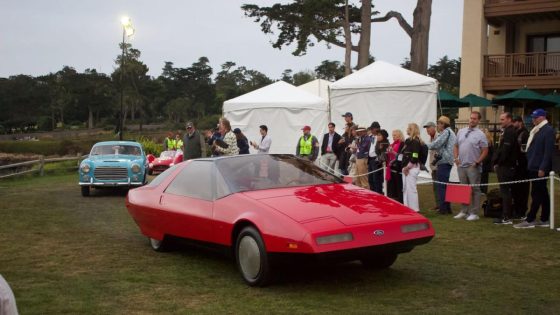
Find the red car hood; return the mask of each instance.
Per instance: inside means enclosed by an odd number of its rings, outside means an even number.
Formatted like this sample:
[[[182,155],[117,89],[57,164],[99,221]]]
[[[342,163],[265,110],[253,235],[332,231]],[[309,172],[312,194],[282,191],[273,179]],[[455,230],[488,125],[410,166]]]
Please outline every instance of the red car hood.
[[[323,185],[244,192],[245,195],[281,212],[298,222],[305,223],[324,218],[334,218],[346,225],[353,225],[396,220],[407,220],[422,217],[409,208],[382,195],[347,184],[333,184],[331,185]]]

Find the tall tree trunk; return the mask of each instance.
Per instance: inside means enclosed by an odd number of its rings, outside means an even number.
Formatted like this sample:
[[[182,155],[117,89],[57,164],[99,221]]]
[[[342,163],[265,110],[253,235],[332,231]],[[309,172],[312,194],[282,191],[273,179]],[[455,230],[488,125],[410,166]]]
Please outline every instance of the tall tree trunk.
[[[135,107],[136,100],[134,100],[131,105],[131,120],[134,121],[135,119],[135,109],[136,105]]]
[[[92,129],[93,127],[93,111],[91,107],[92,106],[88,106],[88,113],[89,111],[88,118],[88,129]]]
[[[56,126],[55,119],[55,110],[53,109],[51,109],[51,118],[52,130],[55,130]]]
[[[359,43],[358,62],[357,68],[360,69],[367,66],[369,63],[370,48],[371,28],[371,13],[372,15],[371,6],[371,0],[362,0],[361,15],[361,31]]]
[[[411,59],[411,70],[424,75],[427,75],[428,63],[429,33],[430,29],[431,12],[432,0],[419,0],[413,14],[413,30],[411,38],[411,49],[410,53]]]
[[[345,15],[343,29],[344,29],[345,45],[345,59],[344,63],[345,67],[345,76],[351,74],[351,69],[352,71],[351,64],[352,42],[349,19],[349,13],[348,0],[346,0],[345,7]]]

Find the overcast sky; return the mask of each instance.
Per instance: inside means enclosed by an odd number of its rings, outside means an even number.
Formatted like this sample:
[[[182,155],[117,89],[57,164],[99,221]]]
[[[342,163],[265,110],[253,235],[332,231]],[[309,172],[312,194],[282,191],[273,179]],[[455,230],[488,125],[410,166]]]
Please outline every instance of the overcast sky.
[[[343,61],[344,49],[336,47],[329,49],[322,43],[308,49],[307,56],[297,57],[292,55],[293,47],[287,47],[280,50],[272,48],[270,42],[275,37],[261,33],[259,24],[244,16],[240,6],[245,3],[264,5],[288,1],[268,0],[206,0],[202,1],[182,0],[49,0],[0,0],[0,78],[18,74],[40,75],[58,71],[65,65],[72,66],[80,72],[87,68],[94,68],[101,72],[109,73],[113,71],[114,60],[119,53],[118,43],[122,40],[120,18],[124,15],[129,15],[137,32],[131,39],[132,45],[142,52],[141,60],[150,68],[149,74],[157,77],[160,73],[165,61],[171,61],[178,67],[188,67],[201,56],[207,56],[216,73],[222,63],[229,61],[260,71],[274,79],[279,78],[284,69],[301,70],[313,70],[324,59]],[[433,0],[429,58],[431,64],[444,55],[455,58],[460,56],[463,0]],[[399,65],[409,54],[410,40],[394,19],[389,22],[372,24],[371,53],[378,59]],[[417,0],[373,0],[376,9],[383,14],[391,10],[400,11],[412,25],[412,14]],[[357,59],[357,55],[353,55],[353,65]]]

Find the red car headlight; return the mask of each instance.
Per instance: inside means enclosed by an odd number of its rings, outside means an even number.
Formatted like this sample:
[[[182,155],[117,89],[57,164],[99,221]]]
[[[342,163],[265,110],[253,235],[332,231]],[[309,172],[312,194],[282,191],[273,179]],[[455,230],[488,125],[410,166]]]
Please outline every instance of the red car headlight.
[[[429,229],[430,225],[428,223],[424,222],[425,223],[419,223],[403,225],[401,227],[401,232],[404,233],[408,233],[425,230]]]
[[[340,234],[337,234],[325,236],[317,237],[315,242],[319,245],[323,245],[327,244],[343,242],[352,241],[353,237],[352,233],[344,233]]]

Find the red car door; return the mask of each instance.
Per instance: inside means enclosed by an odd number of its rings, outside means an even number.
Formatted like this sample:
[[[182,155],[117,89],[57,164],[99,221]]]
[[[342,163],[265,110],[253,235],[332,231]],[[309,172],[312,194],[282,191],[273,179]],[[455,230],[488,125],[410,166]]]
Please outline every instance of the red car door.
[[[192,161],[181,170],[164,191],[160,199],[160,206],[164,213],[161,219],[162,229],[167,234],[208,242],[213,242],[212,234],[213,220],[213,201],[214,197],[213,178],[212,174],[213,170],[213,163],[210,161]]]

